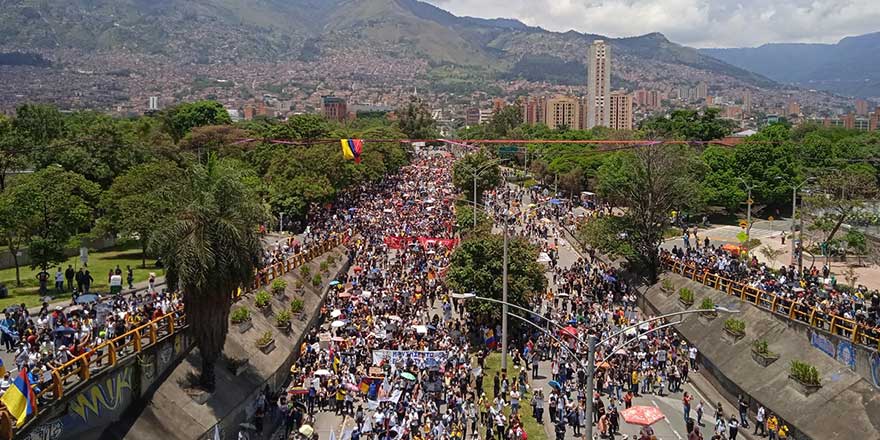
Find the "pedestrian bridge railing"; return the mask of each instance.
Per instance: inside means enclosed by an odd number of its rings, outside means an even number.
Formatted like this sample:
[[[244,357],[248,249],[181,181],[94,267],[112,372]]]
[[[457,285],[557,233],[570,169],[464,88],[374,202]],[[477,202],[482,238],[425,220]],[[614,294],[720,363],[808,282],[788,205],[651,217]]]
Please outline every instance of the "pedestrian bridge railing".
[[[709,287],[723,292],[779,316],[808,325],[813,328],[829,332],[871,349],[880,351],[880,329],[874,328],[844,317],[824,312],[816,307],[812,307],[738,281],[732,280],[710,272],[691,263],[682,263],[669,256],[665,256],[660,259],[663,266],[673,272]]]
[[[89,381],[92,376],[114,368],[118,364],[131,358],[171,336],[183,331],[188,327],[182,304],[178,308],[145,324],[136,327],[123,334],[90,348],[85,352],[54,368],[36,384],[38,403],[38,412],[28,417],[29,420],[37,417],[48,408]],[[346,236],[334,235],[320,243],[277,263],[257,271],[252,286],[252,290],[257,290],[305,263],[348,241]],[[0,402],[0,414],[4,420],[14,420],[4,406]],[[240,296],[244,293],[239,291],[235,295]]]

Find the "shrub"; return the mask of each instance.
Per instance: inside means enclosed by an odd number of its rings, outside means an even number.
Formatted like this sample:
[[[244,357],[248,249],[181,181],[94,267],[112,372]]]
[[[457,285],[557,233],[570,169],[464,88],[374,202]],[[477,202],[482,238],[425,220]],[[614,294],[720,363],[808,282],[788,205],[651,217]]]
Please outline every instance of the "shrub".
[[[320,263],[320,268],[321,272],[325,273],[329,272],[329,265],[328,261],[324,261]]]
[[[255,303],[258,308],[263,308],[269,305],[271,298],[268,292],[264,291],[259,291],[255,296]]]
[[[291,314],[287,309],[279,311],[275,315],[275,319],[277,327],[286,327],[290,323],[291,319]]]
[[[300,280],[296,280],[295,286],[297,290],[301,290],[304,286],[303,282]]]
[[[230,316],[232,323],[236,324],[248,321],[251,317],[250,310],[246,308],[238,308],[231,313]]]
[[[271,331],[265,331],[256,342],[257,346],[264,346],[268,344],[274,339],[272,335]]]
[[[771,356],[775,354],[769,350],[769,346],[767,341],[763,339],[757,339],[753,342],[752,347],[755,352],[764,356]]]
[[[679,296],[682,301],[688,303],[693,303],[694,301],[694,295],[693,291],[688,288],[681,288],[679,291]]]
[[[331,254],[332,255],[328,255],[325,261],[330,265],[334,264],[336,261],[336,260],[335,256]]]
[[[666,291],[670,291],[670,292],[674,290],[674,286],[671,280],[669,279],[664,279],[661,283],[661,288]]]
[[[310,269],[308,265],[304,265],[300,267],[300,272],[301,276],[305,279],[309,278],[311,274]]]
[[[318,287],[322,284],[323,280],[321,275],[316,273],[312,279],[312,284],[314,287]]]
[[[290,311],[294,313],[298,313],[302,311],[304,307],[304,303],[302,299],[296,298],[291,302]]]
[[[819,374],[817,369],[813,366],[807,363],[794,360],[791,361],[790,373],[794,378],[803,383],[809,385],[819,385]]]
[[[710,298],[704,298],[701,303],[700,305],[700,309],[710,309],[714,310],[715,306],[714,301]]]
[[[744,334],[746,325],[744,321],[733,318],[728,318],[724,324],[724,328],[730,332],[736,334]]]
[[[273,293],[278,294],[283,293],[287,286],[287,282],[283,279],[282,278],[278,278],[274,280],[273,281],[271,285],[271,289]]]

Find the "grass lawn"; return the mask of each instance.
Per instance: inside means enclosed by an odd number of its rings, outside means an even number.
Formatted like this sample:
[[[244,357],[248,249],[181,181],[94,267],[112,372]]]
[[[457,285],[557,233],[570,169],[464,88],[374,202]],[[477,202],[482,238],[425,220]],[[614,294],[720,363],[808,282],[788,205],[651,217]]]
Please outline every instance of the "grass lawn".
[[[520,419],[528,435],[529,440],[549,440],[542,425],[538,424],[531,415],[531,407],[530,403],[532,395],[531,390],[525,395],[520,398]],[[492,398],[493,394],[493,378],[496,371],[500,372],[501,354],[496,352],[489,355],[485,361],[485,371],[483,371],[483,390],[486,394],[487,398]],[[508,365],[509,373],[508,377],[517,375],[519,371],[513,368],[513,364],[508,355]],[[510,410],[507,406],[503,411],[505,415],[509,417]],[[550,419],[545,418],[545,423]]]
[[[123,271],[123,283],[126,284],[126,266],[130,265],[134,270],[135,283],[146,281],[149,277],[149,272],[155,272],[157,276],[163,276],[163,271],[154,267],[155,260],[147,258],[147,268],[141,268],[141,252],[139,246],[135,243],[128,245],[118,246],[97,252],[90,252],[88,269],[94,279],[90,291],[109,292],[107,273],[118,265]],[[41,301],[38,292],[39,288],[36,276],[39,270],[32,270],[28,265],[20,268],[21,287],[16,287],[15,276],[15,267],[11,268],[0,270],[0,279],[9,289],[10,297],[0,299],[0,310],[10,305],[25,303],[28,307],[40,305]],[[82,266],[78,256],[74,256],[61,265],[63,271],[71,264],[76,269]],[[57,266],[49,268],[50,277],[49,286],[50,293],[54,291],[54,277]],[[66,292],[54,298],[66,298],[70,296],[70,292]]]

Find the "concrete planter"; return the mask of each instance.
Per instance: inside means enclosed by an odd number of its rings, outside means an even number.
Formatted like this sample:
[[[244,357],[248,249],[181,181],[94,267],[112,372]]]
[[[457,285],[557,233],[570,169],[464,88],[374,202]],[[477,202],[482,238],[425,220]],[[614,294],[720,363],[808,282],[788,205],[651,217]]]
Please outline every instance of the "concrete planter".
[[[272,352],[275,348],[275,340],[273,339],[264,345],[258,345],[258,349],[265,354],[268,354]]]
[[[754,350],[751,350],[751,355],[754,361],[760,365],[765,368],[774,362],[779,359],[779,355],[773,354],[768,355],[762,354]]]
[[[722,339],[727,342],[731,344],[735,344],[746,335],[743,333],[735,333],[725,328],[722,333]]]
[[[793,376],[789,374],[789,382],[793,384],[794,388],[800,392],[803,396],[808,396],[814,393],[820,389],[821,385],[806,384],[802,382]]]
[[[689,309],[694,303],[693,301],[687,302],[686,302],[680,298],[679,297],[679,302],[682,306],[685,309]]]
[[[209,398],[211,397],[212,393],[199,389],[195,388],[189,388],[185,390],[185,391],[189,397],[193,399],[198,405],[202,405],[206,403]]]
[[[253,328],[253,325],[251,320],[247,320],[236,324],[238,325],[238,329],[240,334],[242,334],[249,330],[249,329]]]
[[[271,305],[267,305],[262,307],[258,307],[265,317],[270,317],[272,314],[272,309]]]
[[[287,324],[283,325],[276,325],[276,328],[281,332],[286,335],[289,335],[291,331],[291,326],[289,322]]]

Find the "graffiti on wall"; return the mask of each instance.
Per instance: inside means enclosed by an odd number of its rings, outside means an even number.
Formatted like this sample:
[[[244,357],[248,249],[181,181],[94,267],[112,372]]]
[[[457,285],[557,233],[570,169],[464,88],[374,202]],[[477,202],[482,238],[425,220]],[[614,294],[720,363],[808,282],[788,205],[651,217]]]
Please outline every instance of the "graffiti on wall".
[[[829,338],[815,331],[811,333],[811,344],[816,348],[820,350],[833,358],[835,357],[836,352],[834,344]]]
[[[115,411],[119,409],[124,409],[130,399],[132,387],[132,377],[133,367],[130,366],[122,369],[119,373],[112,375],[105,380],[93,385],[75,397],[69,404],[70,411],[79,416],[83,422],[88,423],[90,417],[106,418],[106,413]]]
[[[874,353],[872,357],[871,364],[871,371],[873,383],[875,387],[880,388],[880,353]]]
[[[855,370],[856,366],[856,356],[855,349],[852,344],[848,341],[839,341],[836,352],[837,352],[836,359],[840,362],[848,366],[850,369]]]

